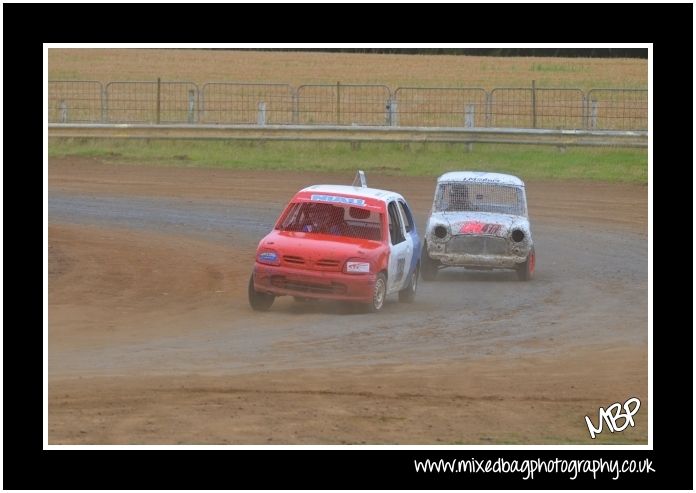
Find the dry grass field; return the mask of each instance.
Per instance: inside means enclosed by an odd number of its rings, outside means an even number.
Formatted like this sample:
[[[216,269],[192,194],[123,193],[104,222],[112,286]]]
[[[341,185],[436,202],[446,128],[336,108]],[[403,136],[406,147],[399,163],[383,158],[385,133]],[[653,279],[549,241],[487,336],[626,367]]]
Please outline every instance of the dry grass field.
[[[197,117],[201,123],[256,124],[260,99],[267,103],[267,123],[384,125],[387,117],[384,92],[351,88],[339,102],[333,88],[306,87],[296,106],[287,88],[250,86],[228,87],[222,85],[202,86],[209,81],[284,82],[296,86],[311,83],[382,83],[391,87],[481,87],[489,91],[496,87],[529,87],[533,79],[541,87],[578,87],[585,91],[599,87],[645,87],[647,83],[647,60],[613,59],[399,55],[183,49],[49,49],[49,78],[53,80],[141,81],[168,80],[189,81],[198,84],[201,94],[197,115],[190,116],[189,85],[163,85],[161,120],[181,124]],[[333,143],[312,144],[272,143],[260,149],[231,143],[161,142],[51,141],[49,156],[87,156],[127,162],[262,169],[354,169],[356,160],[368,171],[415,175],[435,175],[450,167],[501,171],[521,174],[526,178],[575,178],[646,183],[647,177],[647,154],[641,150],[612,149],[582,150],[562,154],[544,147],[477,146],[476,153],[463,153],[459,147],[364,146],[364,152]],[[456,126],[463,124],[463,104],[478,104],[476,126],[531,127],[531,107],[521,95],[503,96],[489,109],[495,118],[486,124],[481,99],[454,91],[431,91],[424,93],[401,91],[399,98],[399,125]],[[110,86],[107,122],[153,122],[157,120],[155,83],[141,85],[125,84]],[[49,91],[49,118],[58,122],[61,101],[68,97],[72,121],[100,121],[104,116],[99,85],[76,88],[53,84],[54,92]],[[582,108],[576,97],[549,92],[538,101],[538,128],[583,128]],[[640,101],[607,98],[598,114],[600,128],[636,129],[647,114]]]
[[[528,87],[534,79],[539,87],[573,87],[587,90],[596,87],[647,88],[648,68],[647,60],[635,59],[592,59],[586,58],[492,57],[436,55],[389,55],[300,52],[269,52],[185,49],[49,49],[49,79],[83,79],[103,82],[121,80],[152,80],[160,77],[164,80],[186,80],[199,84],[212,81],[279,82],[297,85],[312,83],[344,83],[385,84],[392,88],[400,86],[477,87],[489,90],[495,87]]]

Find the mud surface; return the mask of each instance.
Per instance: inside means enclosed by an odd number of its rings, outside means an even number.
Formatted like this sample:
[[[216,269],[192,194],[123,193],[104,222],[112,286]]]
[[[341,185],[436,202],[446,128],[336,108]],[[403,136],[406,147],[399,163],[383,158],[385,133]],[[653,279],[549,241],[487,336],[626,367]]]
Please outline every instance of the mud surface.
[[[333,302],[301,303],[280,297],[268,313],[252,313],[245,298],[255,247],[295,191],[312,183],[350,183],[352,175],[236,171],[109,164],[84,158],[50,160],[49,165],[49,443],[428,443],[591,443],[583,415],[597,416],[598,408],[635,396],[643,402],[635,427],[620,433],[600,435],[594,443],[645,443],[647,439],[647,330],[648,314],[647,187],[573,182],[528,182],[528,199],[537,255],[537,276],[530,284],[517,281],[514,272],[474,272],[458,269],[441,271],[437,282],[420,284],[416,302],[407,306],[391,296],[382,314],[370,315]],[[434,178],[368,176],[370,185],[397,190],[409,200],[423,229],[434,191]]]

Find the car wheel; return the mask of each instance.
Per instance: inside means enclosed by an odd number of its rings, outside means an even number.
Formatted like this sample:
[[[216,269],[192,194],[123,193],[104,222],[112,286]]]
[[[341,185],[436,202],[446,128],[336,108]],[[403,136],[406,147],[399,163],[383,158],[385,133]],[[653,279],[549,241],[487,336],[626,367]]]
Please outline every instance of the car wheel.
[[[423,248],[421,259],[421,266],[420,270],[423,280],[428,281],[433,281],[436,279],[438,271],[438,262],[430,258],[428,254],[427,247],[426,243]]]
[[[276,296],[273,295],[256,291],[254,287],[254,277],[253,272],[249,280],[248,293],[249,303],[251,307],[254,311],[265,311],[269,310],[273,303]]]
[[[399,291],[399,301],[405,303],[412,303],[415,299],[416,294],[419,275],[420,268],[418,264],[411,275],[411,278],[407,287]]]
[[[533,247],[529,253],[526,260],[521,264],[517,265],[517,273],[519,281],[528,281],[532,279],[534,275],[536,259],[535,258],[535,251]]]
[[[374,313],[380,311],[383,307],[386,298],[386,294],[387,286],[386,277],[382,272],[377,275],[373,289],[372,300],[369,304],[369,311]]]

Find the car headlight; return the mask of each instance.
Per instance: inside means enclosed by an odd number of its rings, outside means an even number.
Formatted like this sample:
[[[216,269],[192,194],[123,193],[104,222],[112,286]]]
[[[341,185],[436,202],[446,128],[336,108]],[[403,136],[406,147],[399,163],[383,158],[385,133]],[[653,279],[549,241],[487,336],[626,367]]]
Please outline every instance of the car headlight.
[[[440,225],[435,226],[432,231],[433,236],[437,239],[440,240],[444,240],[449,235],[449,231],[447,227],[445,226],[440,224]]]
[[[370,273],[371,267],[370,262],[363,259],[349,259],[345,264],[344,268],[344,272],[350,274],[365,274]]]
[[[525,232],[520,229],[514,229],[511,234],[511,237],[513,241],[517,243],[522,242],[525,238]]]
[[[260,250],[257,254],[257,260],[259,263],[271,265],[280,265],[280,259],[278,253],[273,250],[266,249]]]

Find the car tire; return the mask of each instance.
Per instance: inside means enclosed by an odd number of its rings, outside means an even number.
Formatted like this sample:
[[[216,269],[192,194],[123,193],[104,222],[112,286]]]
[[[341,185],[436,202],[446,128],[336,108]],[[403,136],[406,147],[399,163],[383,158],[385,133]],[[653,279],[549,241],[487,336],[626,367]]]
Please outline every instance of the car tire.
[[[524,263],[518,265],[516,269],[518,278],[521,281],[527,281],[532,280],[534,276],[536,260],[535,255],[535,251],[533,247],[532,247]]]
[[[431,259],[428,254],[427,247],[425,243],[422,252],[421,261],[421,265],[420,269],[421,275],[424,281],[432,281],[436,280],[437,275],[438,271],[438,261]]]
[[[415,299],[420,271],[419,265],[418,264],[411,275],[411,278],[407,287],[399,291],[399,301],[403,303],[412,303]]]
[[[251,307],[254,311],[268,311],[272,305],[276,297],[273,295],[256,291],[254,287],[254,276],[252,272],[249,282],[248,291],[248,295],[249,303]]]
[[[386,299],[387,289],[387,284],[386,277],[383,273],[379,273],[375,281],[372,294],[372,301],[368,305],[368,310],[373,313],[381,311],[384,305]]]

